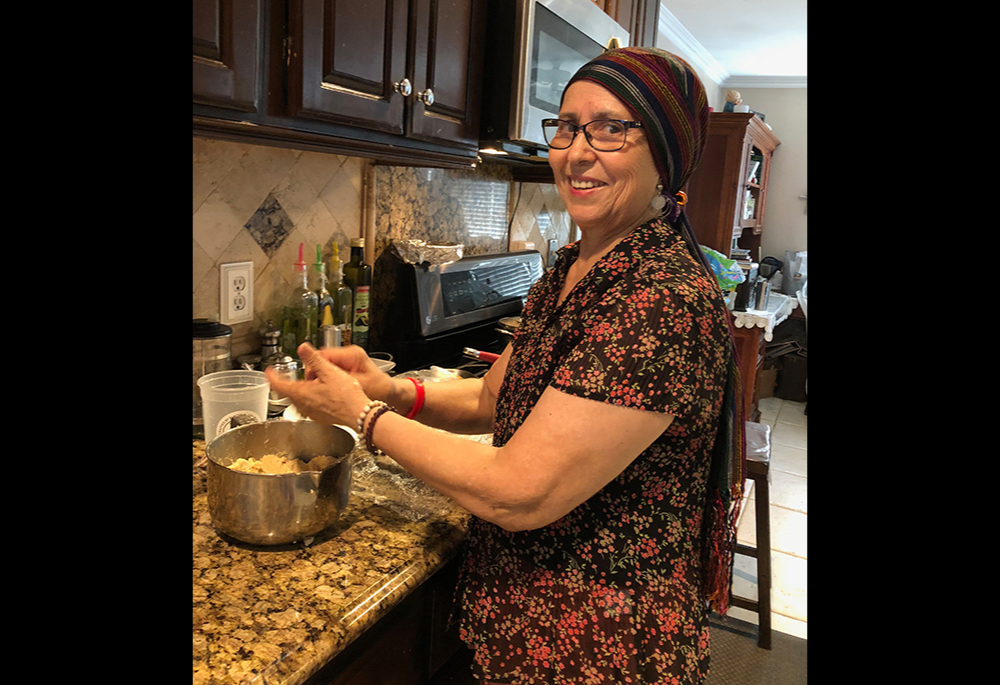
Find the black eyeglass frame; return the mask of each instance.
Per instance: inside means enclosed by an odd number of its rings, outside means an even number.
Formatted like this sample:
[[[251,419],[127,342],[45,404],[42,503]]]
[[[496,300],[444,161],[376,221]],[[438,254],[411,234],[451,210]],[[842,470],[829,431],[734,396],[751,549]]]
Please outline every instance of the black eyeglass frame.
[[[590,121],[582,125],[577,125],[565,120],[554,118],[542,119],[541,125],[544,137],[550,148],[560,150],[567,149],[572,146],[578,133],[582,130],[589,145],[595,150],[601,152],[611,152],[621,150],[627,141],[627,134],[630,129],[639,128],[644,128],[641,122],[607,118],[599,119]],[[613,149],[601,149],[596,147],[593,142],[589,130],[586,128],[591,124],[598,122],[609,122],[607,121],[621,123],[625,129],[625,133],[620,146]],[[546,128],[548,124],[562,123],[572,127],[573,133],[572,137],[567,145],[560,147],[553,146],[551,142],[549,142]]]

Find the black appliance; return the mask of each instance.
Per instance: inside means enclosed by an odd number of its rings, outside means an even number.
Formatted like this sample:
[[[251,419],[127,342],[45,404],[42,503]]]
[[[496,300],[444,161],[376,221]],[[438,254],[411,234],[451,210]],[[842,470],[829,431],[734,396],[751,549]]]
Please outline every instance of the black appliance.
[[[445,368],[465,368],[475,375],[487,368],[488,364],[470,359],[463,351],[467,348],[497,354],[502,352],[510,338],[500,330],[500,319],[519,316],[530,287],[544,274],[542,255],[534,250],[471,256],[440,266],[406,263],[390,245],[374,264],[371,307],[370,350],[392,353],[397,372],[439,366]]]

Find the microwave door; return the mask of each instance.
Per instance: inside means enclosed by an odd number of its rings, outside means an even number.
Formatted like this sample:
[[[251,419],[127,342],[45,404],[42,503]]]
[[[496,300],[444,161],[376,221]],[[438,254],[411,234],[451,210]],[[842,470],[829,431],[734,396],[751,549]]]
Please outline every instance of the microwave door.
[[[545,147],[541,124],[543,119],[558,116],[560,101],[567,82],[583,64],[602,53],[612,37],[618,38],[622,45],[628,45],[628,34],[589,0],[581,4],[567,0],[531,0],[534,10],[528,18],[525,72],[522,77],[527,87],[520,89],[519,118],[515,128],[521,141]],[[566,17],[573,17],[571,23]]]

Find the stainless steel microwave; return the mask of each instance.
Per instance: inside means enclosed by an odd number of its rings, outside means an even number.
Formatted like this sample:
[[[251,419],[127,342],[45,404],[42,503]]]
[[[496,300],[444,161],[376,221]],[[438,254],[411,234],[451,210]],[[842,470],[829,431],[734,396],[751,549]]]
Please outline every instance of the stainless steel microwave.
[[[514,155],[528,159],[542,159],[548,155],[541,127],[542,119],[557,116],[562,93],[568,81],[578,68],[613,44],[628,46],[630,34],[589,0],[488,0],[487,44],[481,118],[481,153]]]

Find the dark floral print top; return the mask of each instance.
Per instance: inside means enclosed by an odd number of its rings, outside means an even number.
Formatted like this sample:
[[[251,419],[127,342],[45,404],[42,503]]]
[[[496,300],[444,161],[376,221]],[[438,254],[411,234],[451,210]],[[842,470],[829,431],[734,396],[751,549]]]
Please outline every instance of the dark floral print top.
[[[700,537],[712,446],[722,404],[730,337],[726,311],[715,281],[694,259],[678,232],[660,218],[636,229],[603,257],[558,307],[557,300],[568,269],[578,255],[578,243],[562,248],[556,265],[530,291],[513,344],[513,352],[498,397],[494,445],[502,447],[524,421],[546,387],[602,402],[675,416],[669,428],[606,487],[564,517],[538,530],[510,532],[473,516],[470,526],[459,588],[462,638],[474,649],[478,674],[488,680],[521,685],[562,685],[648,683],[701,683],[708,672],[708,631],[700,592]]]

